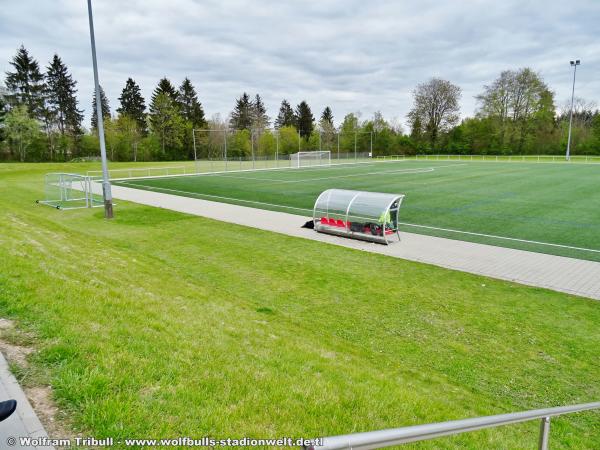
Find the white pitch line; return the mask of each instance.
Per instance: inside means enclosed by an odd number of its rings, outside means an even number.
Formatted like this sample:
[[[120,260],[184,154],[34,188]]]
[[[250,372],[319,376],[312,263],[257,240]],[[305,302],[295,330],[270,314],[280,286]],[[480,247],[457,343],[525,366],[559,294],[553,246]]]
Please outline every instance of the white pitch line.
[[[374,166],[385,163],[387,164],[404,162],[410,160],[371,161],[366,161],[335,163],[328,165],[299,167],[260,167],[256,168],[224,170],[205,172],[197,172],[177,174],[143,176],[114,178],[110,181],[142,180],[149,179],[155,179],[209,176],[233,173],[245,173],[271,171],[279,171],[283,172],[290,171],[300,171],[304,172],[337,169],[346,169],[350,166],[357,167]],[[235,165],[236,161],[228,161],[230,165]],[[117,170],[128,170],[126,169],[114,169]],[[222,163],[224,161],[218,161]]]
[[[118,182],[123,185],[133,186],[134,188],[139,187],[154,191],[166,191],[179,193],[184,194],[187,196],[192,196],[207,197],[225,200],[231,200],[231,201],[265,205],[274,207],[290,209],[306,211],[314,211],[311,209],[294,207],[263,202],[228,197],[209,194],[199,193],[167,188],[150,186],[127,182],[125,181]]]
[[[301,183],[311,181],[316,181],[361,176],[377,174],[394,173],[425,173],[434,171],[434,168],[421,168],[419,169],[400,169],[396,171],[390,171],[376,172],[352,174],[336,176],[314,178],[310,178],[298,180],[286,180],[267,178],[246,177],[242,176],[228,175],[225,174],[213,175],[217,177],[240,179],[246,179],[260,182],[263,181],[268,181],[276,183]]]
[[[269,181],[277,183],[302,183],[312,181],[316,181],[354,177],[359,177],[368,175],[397,174],[427,173],[432,172],[439,168],[450,167],[463,166],[468,164],[453,164],[449,165],[441,166],[418,168],[402,169],[395,170],[371,172],[324,177],[302,179],[300,180],[286,180],[267,178],[244,177],[240,176],[221,174],[214,174],[213,176],[217,177],[232,178],[247,179],[260,182],[261,181]]]
[[[416,224],[401,222],[397,224],[408,226],[435,230],[490,238],[546,246],[598,253],[600,253],[600,250],[544,242],[501,236],[472,232],[443,228]],[[192,196],[207,197],[244,203],[264,205],[273,207],[303,211],[313,212],[313,209],[294,207],[264,202],[240,199],[209,194],[205,194],[166,188],[158,188],[123,181],[119,183],[136,187],[140,187],[155,191],[164,191],[175,192]]]
[[[487,234],[472,232],[451,229],[422,225],[400,222],[398,223],[401,225],[429,229],[441,231],[457,233],[476,236],[505,240],[548,246],[570,249],[576,250],[587,251],[596,253],[600,253],[600,250],[580,247],[570,246],[566,245],[549,243],[538,241],[528,240]]]

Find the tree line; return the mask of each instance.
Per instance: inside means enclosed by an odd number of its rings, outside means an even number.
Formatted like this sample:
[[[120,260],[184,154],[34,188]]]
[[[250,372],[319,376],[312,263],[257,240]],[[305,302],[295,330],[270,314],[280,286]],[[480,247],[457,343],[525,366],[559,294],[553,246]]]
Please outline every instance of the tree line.
[[[167,77],[158,81],[147,106],[139,85],[131,78],[127,79],[118,99],[118,107],[112,113],[109,100],[101,87],[99,100],[93,95],[90,128],[83,124],[84,117],[77,98],[77,83],[57,53],[43,70],[25,47],[21,46],[10,62],[12,69],[5,74],[5,89],[0,88],[0,157],[5,160],[36,161],[63,161],[97,156],[99,152],[96,105],[99,101],[104,122],[108,156],[112,160],[176,160],[194,158],[194,140],[198,138],[199,147],[209,149],[198,157],[219,157],[219,151],[209,150],[217,138],[201,131],[195,136],[192,130],[229,130],[229,156],[247,157],[254,151],[268,156],[276,151],[273,128],[277,130],[277,149],[282,153],[318,149],[350,151],[365,151],[372,148],[375,155],[431,153],[490,154],[559,154],[565,151],[571,103],[556,107],[554,94],[539,74],[529,68],[503,71],[477,95],[478,109],[474,116],[459,120],[461,88],[447,80],[433,78],[413,89],[413,106],[406,115],[409,129],[406,133],[400,125],[389,122],[378,112],[364,121],[359,113],[346,114],[338,127],[334,126],[333,110],[327,105],[317,119],[304,99],[294,107],[286,98],[282,101],[277,115],[271,120],[261,96],[244,93],[236,100],[232,111],[225,121],[218,114],[207,120],[196,90],[189,78],[185,78],[177,88]],[[572,149],[573,154],[600,154],[600,115],[595,103],[576,98],[573,116]]]

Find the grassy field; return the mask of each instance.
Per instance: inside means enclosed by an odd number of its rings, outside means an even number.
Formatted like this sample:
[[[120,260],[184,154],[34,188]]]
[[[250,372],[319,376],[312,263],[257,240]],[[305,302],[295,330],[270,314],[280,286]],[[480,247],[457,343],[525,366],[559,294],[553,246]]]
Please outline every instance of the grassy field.
[[[13,343],[33,345],[38,351],[29,356],[29,367],[14,367],[23,384],[52,386],[55,402],[70,416],[70,427],[87,436],[125,438],[319,436],[361,431],[598,400],[600,396],[600,308],[598,302],[420,264],[289,237],[119,201],[114,221],[104,221],[101,209],[60,211],[33,203],[41,194],[45,171],[83,172],[93,165],[4,165],[0,165],[0,316],[16,321],[18,331],[8,336]],[[537,441],[537,421],[403,447],[432,449],[533,448]],[[551,448],[595,448],[600,440],[600,414],[593,411],[552,420]]]
[[[283,211],[311,216],[311,209],[319,193],[328,188],[353,189],[407,194],[401,212],[402,230],[585,259],[600,261],[600,165],[502,162],[438,161],[422,161],[409,160],[397,162],[376,162],[316,168],[251,171],[207,174],[196,176],[130,180],[115,183],[133,187]]]

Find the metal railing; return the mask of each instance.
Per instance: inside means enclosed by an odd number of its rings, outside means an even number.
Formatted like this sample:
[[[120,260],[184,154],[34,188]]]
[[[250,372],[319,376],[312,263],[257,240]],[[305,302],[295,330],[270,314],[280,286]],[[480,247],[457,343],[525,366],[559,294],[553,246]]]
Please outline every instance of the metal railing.
[[[323,449],[332,450],[346,449],[359,450],[375,449],[408,443],[427,440],[452,435],[539,419],[541,419],[538,449],[547,450],[549,445],[550,417],[596,409],[600,409],[600,402],[593,402],[584,404],[533,410],[521,412],[504,414],[413,426],[329,437],[320,439],[318,445],[307,446],[303,448],[311,450]]]
[[[507,155],[485,154],[418,154],[414,156],[414,160],[437,160],[448,161],[455,160],[462,161],[489,162],[521,162],[556,163],[560,162],[565,163],[591,163],[596,164],[600,163],[600,156],[594,155],[574,155],[567,159],[562,155]]]
[[[168,176],[174,174],[187,174],[185,166],[154,166],[150,167],[136,168],[112,169],[108,170],[110,179],[126,178],[160,176],[161,175]],[[102,177],[102,171],[96,170],[91,171],[87,171],[87,176],[97,179]]]

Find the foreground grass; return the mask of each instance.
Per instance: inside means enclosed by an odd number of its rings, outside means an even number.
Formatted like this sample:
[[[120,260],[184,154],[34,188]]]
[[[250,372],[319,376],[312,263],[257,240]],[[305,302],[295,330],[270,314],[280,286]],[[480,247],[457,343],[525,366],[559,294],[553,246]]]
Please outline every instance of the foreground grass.
[[[40,196],[42,173],[58,168],[50,165],[0,165],[0,315],[16,320],[20,329],[36,336],[37,352],[20,375],[25,384],[51,383],[57,403],[70,413],[76,430],[99,437],[256,437],[329,435],[597,400],[600,396],[600,304],[594,301],[260,231],[119,201],[115,221],[103,221],[101,210],[58,211],[32,203]],[[414,448],[533,448],[537,438],[538,422],[421,443]],[[553,448],[594,448],[600,440],[600,416],[596,411],[553,420],[551,439]]]

